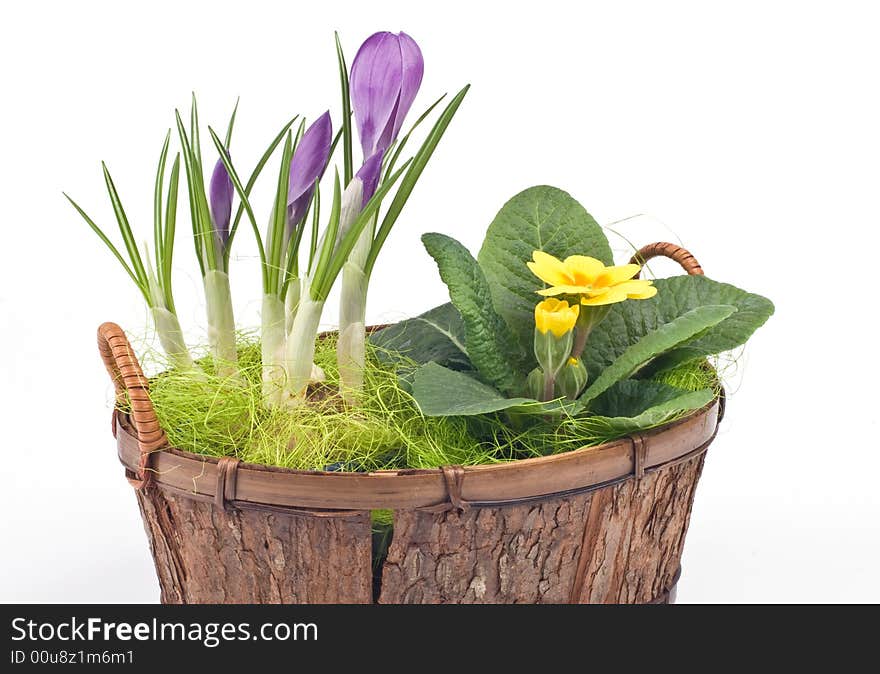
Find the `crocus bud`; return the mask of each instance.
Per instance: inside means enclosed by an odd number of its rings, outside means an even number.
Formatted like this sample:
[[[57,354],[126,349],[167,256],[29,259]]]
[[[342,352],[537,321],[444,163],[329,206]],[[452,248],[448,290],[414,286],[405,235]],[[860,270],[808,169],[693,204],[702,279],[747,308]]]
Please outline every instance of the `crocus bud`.
[[[588,378],[588,374],[586,368],[581,360],[576,358],[570,358],[559,373],[556,380],[556,387],[559,392],[571,400],[576,400],[586,386]]]
[[[378,151],[386,151],[397,137],[405,117],[413,103],[421,83],[424,69],[424,61],[419,47],[411,37],[404,33],[378,32],[368,38],[359,49],[352,65],[350,79],[350,91],[352,106],[361,141],[364,159],[370,157]]]
[[[225,247],[229,237],[233,192],[233,184],[221,159],[218,159],[212,174],[209,187],[209,206],[215,240],[219,251],[223,251]]]
[[[287,209],[288,213],[287,223],[288,233],[297,227],[304,218],[314,191],[316,181],[320,179],[328,163],[332,138],[332,123],[328,111],[321,115],[304,133],[297,146],[291,161]]]
[[[377,189],[382,169],[383,150],[379,150],[365,161],[363,165],[356,174],[356,178],[361,181],[363,191],[361,208],[366,205]]]
[[[570,306],[567,301],[554,298],[548,298],[535,306],[535,326],[534,349],[535,356],[545,375],[554,379],[570,357],[573,341],[573,329],[577,320],[579,311],[578,305]]]

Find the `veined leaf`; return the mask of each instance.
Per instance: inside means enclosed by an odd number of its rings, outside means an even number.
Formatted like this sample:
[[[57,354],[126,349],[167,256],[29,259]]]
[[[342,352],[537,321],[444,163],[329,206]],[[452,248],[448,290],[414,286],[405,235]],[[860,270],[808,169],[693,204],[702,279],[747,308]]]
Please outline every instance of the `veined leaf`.
[[[550,186],[535,186],[517,194],[502,207],[489,227],[478,260],[490,284],[496,308],[516,335],[521,348],[530,354],[533,338],[534,320],[533,316],[534,308],[541,298],[535,293],[545,285],[526,266],[534,250],[541,250],[562,259],[573,254],[592,256],[607,264],[613,263],[612,254],[604,233],[590,214],[566,192]]]
[[[731,305],[737,308],[736,312],[706,332],[682,343],[650,364],[646,371],[651,373],[669,369],[680,363],[729,350],[741,345],[773,314],[773,303],[760,295],[752,294],[730,285],[717,282],[703,276],[676,276],[666,279],[656,279],[654,284],[658,291],[656,296],[648,300],[628,301],[613,305],[607,317],[595,328],[590,336],[585,353],[585,361],[592,379],[596,377],[629,347],[648,333],[699,306],[712,305]]]
[[[434,363],[428,363],[414,372],[412,384],[414,397],[424,416],[453,416],[485,414],[524,405],[541,405],[535,401],[527,398],[508,398],[493,388],[462,372],[451,370]]]
[[[631,376],[653,358],[668,351],[719,323],[736,312],[736,307],[729,305],[710,305],[695,308],[669,322],[647,333],[638,341],[631,345],[606,368],[599,375],[588,387],[579,399],[580,403],[586,406],[616,383]]]
[[[494,309],[489,285],[480,267],[465,247],[456,240],[441,234],[430,233],[422,236],[424,245],[437,264],[442,279],[449,289],[451,301],[461,315],[465,328],[467,353],[471,362],[483,377],[500,390],[510,392],[520,387],[526,374],[523,370],[524,356],[503,319]]]
[[[464,323],[457,309],[449,302],[428,311],[414,318],[405,320],[373,333],[370,337],[370,342],[377,347],[379,358],[389,361],[394,360],[397,354],[406,359],[421,364],[432,362],[456,370],[471,370],[473,366],[468,356],[465,344],[466,340]]]
[[[503,206],[489,226],[483,246],[477,258],[490,284],[496,308],[516,335],[521,347],[528,350],[532,345],[535,306],[541,298],[536,294],[544,285],[526,266],[535,250],[541,250],[562,259],[572,255],[590,255],[609,265],[613,262],[610,248],[602,230],[590,214],[568,193],[554,187],[539,185],[520,192]]]
[[[706,406],[714,397],[714,391],[710,389],[687,391],[649,380],[624,380],[615,384],[592,402],[591,409],[597,414],[584,418],[583,423],[595,431],[600,431],[610,436],[620,436],[653,428],[669,421],[682,414]]]

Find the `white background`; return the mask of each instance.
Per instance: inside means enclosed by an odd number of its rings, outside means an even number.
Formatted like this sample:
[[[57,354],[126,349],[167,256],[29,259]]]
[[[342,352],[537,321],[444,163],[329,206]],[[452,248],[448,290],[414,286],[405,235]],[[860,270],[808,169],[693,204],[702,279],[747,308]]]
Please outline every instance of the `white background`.
[[[449,233],[477,251],[487,224],[504,201],[524,187],[545,182],[569,190],[603,225],[643,213],[615,228],[639,245],[661,238],[683,243],[697,255],[710,276],[771,297],[778,312],[750,343],[731,382],[729,413],[707,458],[685,551],[680,602],[879,602],[880,512],[876,339],[880,113],[878,17],[869,2],[486,3],[174,2],[9,2],[0,26],[0,185],[3,207],[0,303],[2,390],[0,601],[151,602],[159,594],[136,504],[115,457],[109,422],[112,389],[96,351],[95,329],[110,319],[142,338],[148,320],[137,291],[60,194],[67,190],[109,230],[114,229],[98,163],[107,160],[140,237],[150,237],[153,169],[165,131],[196,88],[204,121],[222,128],[237,94],[242,100],[232,151],[238,166],[250,167],[283,122],[296,111],[313,118],[329,106],[339,122],[333,30],[340,30],[350,60],[362,39],[375,30],[407,30],[423,47],[427,71],[415,109],[469,81],[474,85],[382,255],[371,289],[369,318],[378,321],[413,315],[445,299],[445,290],[418,239],[425,230]],[[196,267],[182,204],[174,287],[183,323],[196,341],[204,324]],[[259,275],[251,236],[243,225],[231,274],[240,324],[258,325]],[[625,241],[613,238],[621,262],[629,255]],[[262,217],[269,212],[265,191],[256,197]]]

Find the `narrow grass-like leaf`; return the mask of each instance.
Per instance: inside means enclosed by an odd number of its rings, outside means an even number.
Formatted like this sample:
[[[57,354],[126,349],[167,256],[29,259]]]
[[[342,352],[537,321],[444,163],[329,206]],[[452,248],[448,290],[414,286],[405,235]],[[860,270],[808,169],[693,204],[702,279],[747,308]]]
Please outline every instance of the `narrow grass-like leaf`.
[[[190,129],[190,136],[194,160],[200,165],[202,161],[200,143],[200,138],[199,121],[197,103],[195,93],[192,91],[191,102]]]
[[[364,268],[365,276],[369,278],[378,255],[391,230],[413,190],[415,185],[447,128],[467,93],[470,85],[466,85],[446,107],[417,153],[408,163],[409,169],[402,181],[376,234]]]
[[[144,286],[148,286],[148,278],[140,256],[136,242],[132,233],[131,228],[109,171],[102,161],[102,168],[106,185],[117,221],[135,274],[141,281]]]
[[[166,300],[166,308],[173,313],[177,313],[174,306],[171,284],[171,273],[176,225],[179,182],[180,154],[178,153],[175,157],[172,167],[169,181],[168,194],[166,205],[163,247],[163,260],[160,272]]]
[[[62,193],[65,197],[108,248],[144,296],[148,304],[151,304],[148,289],[135,275],[133,271],[115,246],[101,229],[85,212],[68,194]]]
[[[299,251],[306,226],[306,222],[315,203],[315,200],[318,189],[320,178],[316,178],[314,185],[314,189],[305,214],[301,222],[298,224],[291,240],[286,263],[286,272],[288,276],[292,275],[296,276],[299,272]]]
[[[163,198],[164,176],[171,131],[169,129],[166,135],[159,159],[154,189],[154,204],[153,202],[154,225],[153,229],[154,235],[154,250],[156,259],[157,269],[161,271],[164,257],[163,248],[163,223],[162,218]]]
[[[342,102],[343,157],[344,171],[344,183],[346,187],[352,179],[353,174],[351,111],[348,71],[338,32],[334,33],[339,68]]]
[[[225,151],[221,141],[211,127],[207,127],[213,142],[219,153],[229,176],[232,181],[242,205],[246,211],[257,241],[261,264],[263,288],[264,293],[270,292],[270,288],[266,271],[266,258],[262,238],[260,234],[258,225],[248,198],[248,193],[242,184],[234,167],[229,157]]]
[[[736,312],[737,308],[732,305],[705,305],[693,309],[645,334],[640,340],[631,345],[593,380],[578,400],[583,406],[588,404],[618,382],[628,378],[647,362],[716,325]]]
[[[385,170],[385,179],[393,172],[394,167],[409,139],[411,135],[430,114],[434,109],[448,94],[444,93],[415,121],[407,133],[396,144],[394,151],[386,165]]]
[[[292,134],[288,133],[282,155],[270,227],[267,237],[267,243],[270,248],[267,253],[269,284],[273,294],[280,293],[285,250],[284,245],[287,215],[287,198],[289,186],[290,162],[293,151],[293,145]]]
[[[329,263],[334,250],[338,230],[341,211],[341,190],[338,169],[335,170],[334,190],[330,216],[312,278],[310,286],[310,293],[313,299],[319,299],[315,289],[321,284],[323,275]]]
[[[309,253],[308,265],[307,272],[311,274],[314,260],[317,248],[320,216],[320,183],[316,179],[313,201],[312,223]]]
[[[228,124],[226,133],[224,146],[228,149],[230,148],[232,134],[237,112],[240,100],[240,97],[237,97],[235,105]]]
[[[380,207],[384,197],[410,165],[413,160],[408,160],[403,166],[380,187],[368,202],[334,249],[332,257],[327,268],[321,275],[321,281],[317,290],[312,285],[313,299],[321,299],[325,300],[332,286],[354,247],[362,231],[371,221]]]
[[[194,170],[192,162],[192,152],[187,134],[178,110],[175,110],[175,118],[182,149],[186,174],[192,228],[197,258],[202,276],[204,276],[206,270],[204,250],[202,245],[203,239],[200,215],[196,202],[192,197],[194,193]]]
[[[263,169],[277,146],[285,136],[288,131],[299,115],[295,115],[281,130],[271,143],[261,157],[251,174],[244,189],[244,195],[249,196],[251,191]],[[242,216],[245,210],[245,203],[241,200],[232,224],[224,253],[225,257],[224,264],[228,266],[229,254],[231,249],[232,241],[235,235]]]

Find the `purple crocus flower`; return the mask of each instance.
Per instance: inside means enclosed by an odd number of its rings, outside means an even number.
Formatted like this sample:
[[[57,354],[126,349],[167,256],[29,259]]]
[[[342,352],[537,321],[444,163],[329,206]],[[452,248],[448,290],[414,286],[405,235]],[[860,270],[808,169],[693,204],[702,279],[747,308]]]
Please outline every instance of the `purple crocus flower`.
[[[288,231],[294,229],[304,218],[314,191],[315,182],[322,176],[328,162],[332,137],[332,124],[328,110],[316,120],[304,133],[291,160],[288,199]]]
[[[229,237],[233,194],[233,184],[221,159],[218,159],[212,174],[209,187],[209,205],[215,239],[218,243],[221,252],[225,247]]]
[[[352,105],[360,136],[365,161],[380,151],[385,151],[397,137],[405,117],[413,103],[421,83],[424,69],[424,61],[417,43],[406,33],[378,32],[367,39],[360,48],[352,64],[350,80],[350,92]]]
[[[379,150],[365,161],[363,165],[355,175],[361,181],[363,188],[362,208],[366,205],[377,189],[382,168],[383,150]]]

